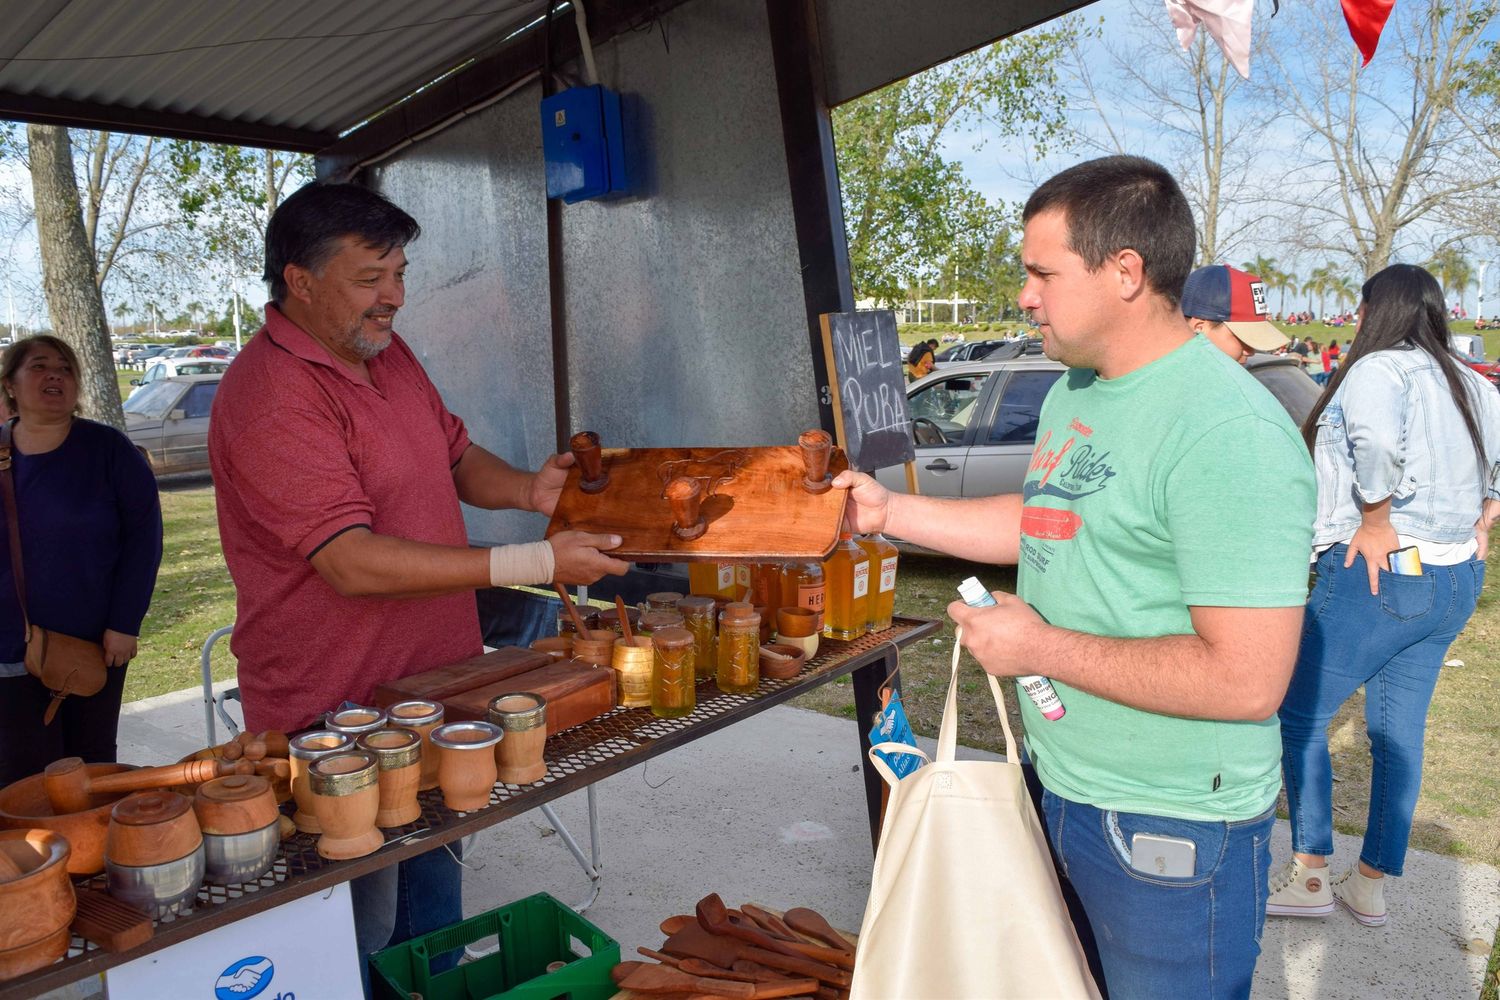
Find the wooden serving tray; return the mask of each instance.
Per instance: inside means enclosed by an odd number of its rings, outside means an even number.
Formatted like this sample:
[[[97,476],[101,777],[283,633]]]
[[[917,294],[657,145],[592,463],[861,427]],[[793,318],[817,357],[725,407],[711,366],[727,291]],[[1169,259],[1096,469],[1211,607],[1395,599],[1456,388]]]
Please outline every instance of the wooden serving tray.
[[[571,530],[621,535],[623,544],[608,554],[633,562],[758,561],[821,560],[834,551],[842,525],[847,491],[837,489],[814,495],[803,488],[804,467],[798,446],[768,446],[736,448],[603,449],[603,466],[610,479],[604,491],[589,496],[578,487],[582,475],[576,465],[570,471],[545,536]],[[702,509],[708,528],[699,538],[686,541],[674,535],[672,508],[662,494],[668,481],[678,475],[698,478],[706,489]],[[844,451],[834,447],[829,465],[830,477],[849,467]]]

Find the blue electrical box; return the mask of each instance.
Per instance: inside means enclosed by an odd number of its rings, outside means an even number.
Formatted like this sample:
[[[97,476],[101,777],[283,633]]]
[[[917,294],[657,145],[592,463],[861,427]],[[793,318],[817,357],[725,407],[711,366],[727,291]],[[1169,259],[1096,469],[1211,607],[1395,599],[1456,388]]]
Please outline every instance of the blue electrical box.
[[[627,178],[621,122],[621,95],[597,85],[571,88],[543,99],[541,103],[542,146],[546,173],[547,196],[570,203],[627,192]]]

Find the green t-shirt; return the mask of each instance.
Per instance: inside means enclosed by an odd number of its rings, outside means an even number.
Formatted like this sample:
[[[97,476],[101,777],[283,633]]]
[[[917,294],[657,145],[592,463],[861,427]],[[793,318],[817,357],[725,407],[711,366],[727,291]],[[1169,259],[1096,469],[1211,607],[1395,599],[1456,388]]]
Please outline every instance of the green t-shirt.
[[[1247,372],[1199,335],[1175,351],[1123,377],[1105,381],[1089,369],[1073,369],[1053,386],[1042,407],[1036,445],[1024,487],[1018,593],[1054,626],[1106,637],[1148,637],[1192,633],[1189,606],[1290,607],[1305,603],[1315,495],[1314,473],[1307,450],[1282,406]],[[1108,809],[1200,820],[1235,820],[1256,817],[1272,804],[1280,785],[1279,722],[1221,722],[1160,715],[1124,706],[1057,683],[1066,715],[1050,722],[1021,696],[1030,752],[1045,786],[1064,798]]]

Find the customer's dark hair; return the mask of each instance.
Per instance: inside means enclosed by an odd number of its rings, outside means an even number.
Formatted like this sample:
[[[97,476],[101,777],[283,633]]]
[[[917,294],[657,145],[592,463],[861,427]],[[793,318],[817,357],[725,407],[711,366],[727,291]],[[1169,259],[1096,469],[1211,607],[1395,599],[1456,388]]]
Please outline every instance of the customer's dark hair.
[[[1174,177],[1159,164],[1138,156],[1100,157],[1068,168],[1043,183],[1029,198],[1023,210],[1023,223],[1044,212],[1056,210],[1065,213],[1068,249],[1083,259],[1090,272],[1099,270],[1112,255],[1129,248],[1141,255],[1147,285],[1174,305],[1179,303],[1185,281],[1193,266],[1196,234],[1192,212]]]
[[[1414,265],[1394,264],[1380,271],[1366,281],[1360,290],[1364,314],[1350,348],[1309,413],[1301,430],[1309,451],[1316,446],[1317,422],[1346,376],[1364,356],[1383,350],[1422,350],[1431,356],[1439,367],[1467,429],[1479,467],[1482,488],[1488,485],[1489,469],[1472,393],[1482,388],[1471,379],[1466,379],[1451,343],[1442,288],[1429,271]]]
[[[356,184],[310,182],[282,202],[267,224],[264,280],[268,282],[271,299],[280,305],[288,294],[283,271],[291,263],[318,272],[327,262],[341,238],[354,237],[366,246],[384,251],[408,245],[420,235],[420,227],[414,218],[373,190]]]

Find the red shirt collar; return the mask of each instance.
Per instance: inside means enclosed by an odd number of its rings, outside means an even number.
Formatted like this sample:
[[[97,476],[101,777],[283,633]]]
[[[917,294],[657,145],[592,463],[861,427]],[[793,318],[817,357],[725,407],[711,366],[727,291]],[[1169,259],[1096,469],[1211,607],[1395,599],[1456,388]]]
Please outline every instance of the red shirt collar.
[[[265,305],[266,322],[264,329],[266,334],[277,346],[306,361],[324,366],[340,374],[356,384],[364,385],[345,365],[338,363],[323,344],[285,315],[273,301]],[[376,359],[371,358],[367,365],[371,366],[373,379],[373,365]]]

